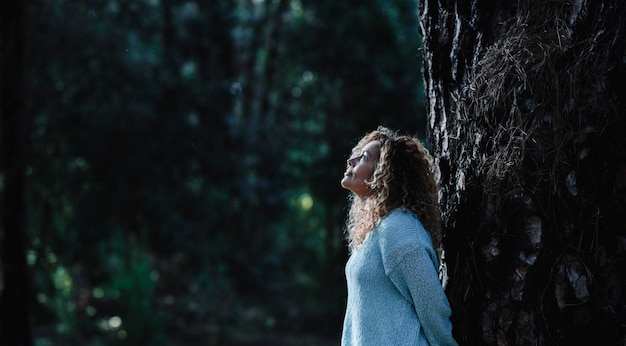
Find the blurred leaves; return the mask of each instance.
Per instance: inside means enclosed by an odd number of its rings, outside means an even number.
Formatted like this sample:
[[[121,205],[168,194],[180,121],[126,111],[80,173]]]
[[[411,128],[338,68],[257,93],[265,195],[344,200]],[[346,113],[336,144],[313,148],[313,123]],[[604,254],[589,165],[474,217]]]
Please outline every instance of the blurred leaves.
[[[35,274],[38,303],[36,308],[38,339],[42,343],[63,334],[68,343],[154,345],[242,343],[254,339],[278,344],[309,334],[335,339],[340,328],[345,294],[343,272],[345,253],[342,231],[347,194],[338,186],[349,150],[359,136],[380,124],[420,134],[425,132],[416,2],[404,0],[387,2],[369,1],[354,4],[334,1],[260,0],[150,0],[142,1],[114,0],[66,1],[41,0],[28,2],[26,24],[26,112],[33,120],[29,182],[30,263]]]

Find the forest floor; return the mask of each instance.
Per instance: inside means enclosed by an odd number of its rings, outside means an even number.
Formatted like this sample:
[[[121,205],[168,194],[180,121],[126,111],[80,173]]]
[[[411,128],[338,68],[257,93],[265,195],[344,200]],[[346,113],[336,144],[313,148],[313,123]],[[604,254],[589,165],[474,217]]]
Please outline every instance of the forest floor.
[[[340,343],[338,338],[333,338],[311,335],[288,335],[274,334],[270,336],[266,335],[249,335],[239,334],[236,338],[232,338],[228,340],[210,340],[210,338],[203,338],[201,342],[197,337],[192,340],[183,336],[179,337],[171,336],[167,338],[167,345],[170,346],[267,346],[335,346]],[[33,341],[33,346],[71,346],[66,344],[68,337],[60,338],[66,341],[59,341],[59,335],[50,328],[35,328],[34,332]],[[93,340],[82,340],[78,343],[82,346],[102,346],[109,345],[106,338],[95,337]],[[115,345],[123,344],[118,340]],[[75,343],[77,339],[71,338],[75,340],[70,343]]]

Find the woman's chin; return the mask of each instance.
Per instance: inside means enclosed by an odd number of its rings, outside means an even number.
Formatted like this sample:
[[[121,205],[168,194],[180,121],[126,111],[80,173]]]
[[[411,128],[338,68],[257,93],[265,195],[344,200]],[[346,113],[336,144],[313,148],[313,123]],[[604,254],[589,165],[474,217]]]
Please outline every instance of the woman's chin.
[[[356,190],[359,190],[354,188],[356,187],[348,181],[342,180],[341,185],[343,188],[353,193],[357,193]]]
[[[345,176],[344,176],[341,181],[340,183],[343,188],[347,188],[346,185],[347,181],[347,177]]]

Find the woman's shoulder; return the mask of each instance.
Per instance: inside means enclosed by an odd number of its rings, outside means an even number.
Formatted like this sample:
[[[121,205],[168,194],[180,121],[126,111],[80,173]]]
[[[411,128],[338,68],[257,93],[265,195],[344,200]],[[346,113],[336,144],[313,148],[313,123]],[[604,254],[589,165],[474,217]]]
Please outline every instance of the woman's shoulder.
[[[423,228],[421,222],[417,216],[411,212],[403,209],[398,208],[391,211],[384,217],[381,220],[380,224],[380,228],[385,230],[394,229],[412,229],[416,227]]]
[[[386,273],[394,269],[400,261],[408,254],[415,251],[421,251],[432,252],[432,243],[429,235],[422,225],[417,216],[407,210],[397,209],[392,211],[383,218],[379,225],[377,237]]]

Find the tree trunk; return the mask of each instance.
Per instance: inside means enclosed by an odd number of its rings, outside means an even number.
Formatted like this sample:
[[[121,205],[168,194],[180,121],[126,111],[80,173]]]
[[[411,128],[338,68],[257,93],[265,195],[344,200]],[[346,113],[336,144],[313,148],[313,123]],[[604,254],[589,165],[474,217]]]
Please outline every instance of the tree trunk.
[[[5,345],[24,346],[32,344],[30,332],[29,309],[29,291],[28,269],[25,252],[26,242],[25,177],[25,162],[26,144],[29,139],[27,132],[28,127],[23,115],[22,92],[22,26],[23,6],[21,2],[4,2],[0,8],[0,167],[0,204],[2,208],[0,216],[0,230],[3,234],[0,255],[3,277],[0,298],[0,344]]]
[[[460,343],[469,345],[622,344],[626,343],[626,301],[623,296],[626,282],[626,170],[625,86],[626,6],[624,0],[580,1],[519,1],[515,2],[422,0],[420,7],[424,55],[424,67],[431,148],[439,168],[440,197],[444,224],[444,244],[450,279],[447,289],[453,311],[454,334]]]

